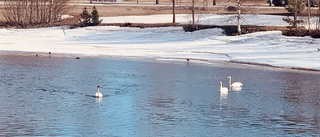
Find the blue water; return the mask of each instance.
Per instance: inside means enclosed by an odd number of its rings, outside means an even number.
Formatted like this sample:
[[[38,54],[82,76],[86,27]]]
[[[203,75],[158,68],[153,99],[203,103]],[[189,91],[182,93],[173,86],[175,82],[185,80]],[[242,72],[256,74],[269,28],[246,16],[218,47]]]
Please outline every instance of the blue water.
[[[251,137],[262,136],[320,136],[320,73],[302,73],[244,68],[231,68],[215,65],[211,66],[180,62],[181,63],[152,61],[97,58],[82,58],[78,60],[70,57],[43,57],[21,56],[5,56],[1,55],[0,63],[0,136],[98,136],[121,137],[194,137],[223,136]],[[241,92],[230,92],[226,95],[221,96],[218,87],[221,80],[227,87],[227,78],[230,74],[235,81],[241,81],[244,85]],[[99,100],[90,96],[95,93],[98,84],[102,85],[101,91],[105,97]]]

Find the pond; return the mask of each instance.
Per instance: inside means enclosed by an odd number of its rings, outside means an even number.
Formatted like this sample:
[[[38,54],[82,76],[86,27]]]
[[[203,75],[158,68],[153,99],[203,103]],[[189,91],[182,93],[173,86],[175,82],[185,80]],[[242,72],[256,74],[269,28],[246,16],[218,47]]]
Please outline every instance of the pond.
[[[246,137],[265,136],[320,136],[320,129],[320,77],[319,73],[304,73],[281,70],[263,69],[256,69],[248,67],[227,67],[223,64],[203,65],[191,63],[168,61],[167,62],[151,60],[104,58],[82,58],[77,60],[71,57],[45,57],[0,55],[0,136],[95,136],[128,137],[148,137],[153,136],[166,137],[242,136]],[[227,76],[232,76],[234,81],[241,81],[244,85],[241,91],[230,91],[226,94],[220,95],[219,90],[219,81],[222,81],[224,86],[228,86]],[[98,84],[102,86],[100,90],[105,96],[101,99],[93,98]]]

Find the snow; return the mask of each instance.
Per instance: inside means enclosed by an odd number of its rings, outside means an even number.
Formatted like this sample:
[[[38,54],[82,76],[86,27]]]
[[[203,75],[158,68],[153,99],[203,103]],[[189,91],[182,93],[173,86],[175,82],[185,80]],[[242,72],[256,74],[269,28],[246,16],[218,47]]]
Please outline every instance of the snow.
[[[151,15],[147,16],[130,16],[108,17],[103,17],[100,19],[103,19],[103,23],[171,23],[172,21],[172,15]],[[258,24],[262,26],[286,26],[289,24],[282,20],[285,16],[266,15],[246,14],[247,15],[242,15],[241,21],[243,26],[244,25],[249,25]],[[235,25],[237,24],[236,20],[237,16],[232,14],[198,14],[196,15],[195,16],[195,21],[197,24],[201,24],[208,25],[206,24],[223,25]],[[176,17],[176,22],[179,23],[185,24],[187,23],[191,23],[193,17],[189,14],[177,14]]]
[[[281,67],[298,68],[303,68],[320,70],[320,65],[319,61],[320,55],[318,48],[320,48],[320,40],[309,37],[289,37],[281,35],[281,31],[274,31],[260,32],[236,36],[224,36],[222,29],[209,29],[192,32],[186,32],[180,27],[144,28],[145,29],[111,26],[96,26],[92,27],[69,29],[65,27],[38,28],[36,29],[0,29],[0,51],[16,51],[42,53],[49,53],[47,52],[66,54],[79,54],[87,56],[110,56],[133,57],[144,58],[186,60],[184,59],[189,58],[193,61],[197,60],[207,62],[226,61],[263,64]],[[149,23],[170,22],[171,15],[154,15],[150,16],[127,16],[103,18],[104,22],[145,22]],[[245,17],[253,25],[261,24],[268,25],[287,25],[282,21],[282,17],[270,15],[248,15]],[[213,19],[218,24],[222,25],[223,20],[230,20],[231,15],[216,15],[212,14],[211,16],[203,14],[201,22],[214,22]],[[189,19],[184,15],[177,15],[177,20],[181,23],[187,23]],[[268,21],[273,20],[273,22]]]

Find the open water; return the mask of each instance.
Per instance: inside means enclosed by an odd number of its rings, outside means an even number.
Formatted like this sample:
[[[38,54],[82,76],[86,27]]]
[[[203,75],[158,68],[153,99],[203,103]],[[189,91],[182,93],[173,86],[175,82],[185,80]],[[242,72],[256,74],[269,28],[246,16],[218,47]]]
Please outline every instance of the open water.
[[[191,137],[226,136],[248,137],[265,136],[320,136],[320,75],[316,73],[298,73],[294,72],[244,68],[235,68],[193,64],[168,62],[98,58],[82,58],[78,60],[70,57],[43,57],[21,56],[6,56],[0,55],[0,136],[82,136],[86,137],[93,136],[120,137]],[[228,86],[226,77],[230,75],[234,81],[241,81],[244,85],[242,91],[235,92],[231,91],[224,95],[219,94],[219,81],[223,82],[224,86]],[[91,97],[95,92],[98,84],[102,85],[101,92],[106,96],[100,100]]]

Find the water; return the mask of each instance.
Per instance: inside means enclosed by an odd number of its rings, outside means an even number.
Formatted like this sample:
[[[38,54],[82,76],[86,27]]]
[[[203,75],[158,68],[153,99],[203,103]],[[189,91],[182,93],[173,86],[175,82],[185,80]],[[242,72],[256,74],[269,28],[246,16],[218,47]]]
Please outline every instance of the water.
[[[169,62],[165,63],[145,61],[96,58],[84,58],[77,60],[73,58],[63,57],[0,56],[0,136],[99,136],[122,137],[183,137],[232,136],[242,137],[269,136],[320,136],[320,89],[320,75],[316,73],[300,73],[243,68],[225,68],[217,66],[207,66],[201,65]],[[235,81],[241,81],[244,85],[241,92],[230,92],[226,95],[220,95],[218,88],[220,80],[227,86],[227,78],[230,74]],[[105,97],[100,100],[89,96],[95,94],[97,84],[103,85],[101,91]]]

